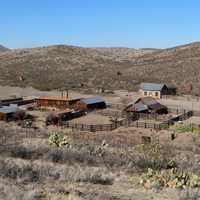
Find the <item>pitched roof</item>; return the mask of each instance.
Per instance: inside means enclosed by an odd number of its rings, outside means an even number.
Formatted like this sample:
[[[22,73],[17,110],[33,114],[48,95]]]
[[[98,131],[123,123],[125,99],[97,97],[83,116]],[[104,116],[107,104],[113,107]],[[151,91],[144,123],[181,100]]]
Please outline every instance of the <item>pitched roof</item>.
[[[140,88],[145,91],[161,91],[162,90],[164,86],[167,86],[165,84],[153,83],[141,83]]]
[[[92,104],[104,102],[105,104],[105,100],[101,97],[97,96],[98,97],[85,98],[81,99],[81,103],[82,102],[86,104]]]
[[[139,98],[135,103],[142,102],[143,104],[148,106],[149,105],[157,104],[158,103],[154,98],[150,97],[141,97],[143,98]]]
[[[135,105],[139,104],[140,103],[144,105],[145,107],[146,105],[148,109],[155,110],[167,109],[167,107],[161,104],[155,99],[151,97],[141,97],[143,98],[139,98],[135,103]]]
[[[148,108],[148,107],[141,102],[137,102],[139,103],[134,104],[134,110],[138,112],[144,111],[149,109]]]

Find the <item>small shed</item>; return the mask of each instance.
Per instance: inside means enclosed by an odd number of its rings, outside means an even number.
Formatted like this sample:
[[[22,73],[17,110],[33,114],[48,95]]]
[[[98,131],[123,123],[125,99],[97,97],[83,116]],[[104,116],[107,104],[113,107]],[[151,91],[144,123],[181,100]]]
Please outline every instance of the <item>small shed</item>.
[[[104,109],[106,108],[106,104],[105,100],[101,97],[97,96],[98,97],[85,98],[81,99],[79,104],[78,107],[79,109],[84,110],[100,109]]]
[[[141,83],[140,88],[140,92],[142,95],[143,96],[148,96],[156,98],[162,98],[162,96],[167,95],[175,95],[176,93],[176,88],[171,86],[167,86],[166,84],[160,83]]]
[[[0,108],[0,120],[9,121],[11,118],[12,120],[13,115],[20,109],[16,106],[4,106]]]
[[[152,113],[163,114],[167,114],[168,112],[168,108],[165,106],[161,104],[155,99],[151,97],[143,97],[141,98],[140,98],[135,102],[128,105],[125,109],[125,111],[129,112],[142,113]]]

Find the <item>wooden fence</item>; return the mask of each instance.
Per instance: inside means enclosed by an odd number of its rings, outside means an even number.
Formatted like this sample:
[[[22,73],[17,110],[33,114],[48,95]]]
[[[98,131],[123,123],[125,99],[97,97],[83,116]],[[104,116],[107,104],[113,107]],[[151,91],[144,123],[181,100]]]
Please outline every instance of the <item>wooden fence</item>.
[[[169,119],[165,121],[159,122],[152,122],[140,121],[138,120],[145,116],[144,115],[139,115],[123,118],[120,120],[115,121],[117,122],[113,122],[110,124],[102,124],[92,125],[80,124],[72,123],[68,121],[66,122],[62,122],[61,125],[64,128],[70,128],[73,130],[85,131],[89,132],[106,131],[111,131],[123,126],[126,127],[132,127],[148,129],[152,129],[157,130],[166,129],[168,128],[176,122],[179,121],[185,120],[193,116],[193,112],[191,111],[183,111],[185,112],[173,118]],[[153,115],[146,114],[145,117],[148,119],[152,119],[150,118],[153,117]],[[180,112],[179,109],[178,112]]]
[[[104,131],[111,131],[116,129],[120,127],[130,127],[143,128],[160,130],[164,127],[169,126],[169,122],[161,123],[146,122],[138,121],[139,120],[134,121],[131,119],[126,118],[116,122],[115,123],[109,124],[90,125],[83,124],[79,124],[68,122],[63,122],[61,126],[64,128],[71,128],[72,130],[87,131],[91,132]]]

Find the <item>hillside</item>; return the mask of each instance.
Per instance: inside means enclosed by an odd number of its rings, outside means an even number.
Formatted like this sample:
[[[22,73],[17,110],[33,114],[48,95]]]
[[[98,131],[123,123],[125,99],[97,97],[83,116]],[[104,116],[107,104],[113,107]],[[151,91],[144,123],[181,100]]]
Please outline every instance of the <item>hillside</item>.
[[[3,52],[9,51],[9,49],[1,45],[0,46],[0,53]]]
[[[137,89],[138,84],[143,81],[152,81],[169,83],[177,86],[180,92],[181,91],[187,92],[187,86],[191,84],[193,85],[193,93],[200,94],[200,43],[195,43],[191,44],[168,49],[157,50],[155,49],[144,49],[114,48],[85,48],[61,45],[38,48],[13,50],[13,51],[4,53],[0,55],[0,85],[15,85],[22,86],[29,85],[43,90],[48,89],[65,87],[72,88],[80,88],[80,87],[93,89],[101,87],[108,89]]]

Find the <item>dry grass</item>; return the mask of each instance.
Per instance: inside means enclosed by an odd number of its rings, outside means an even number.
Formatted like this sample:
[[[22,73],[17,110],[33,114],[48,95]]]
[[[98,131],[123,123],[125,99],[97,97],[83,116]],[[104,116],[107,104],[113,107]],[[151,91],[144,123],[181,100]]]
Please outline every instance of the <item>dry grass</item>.
[[[115,89],[127,89],[131,90],[136,89],[139,83],[144,81],[163,82],[175,84],[181,92],[188,92],[188,85],[193,83],[193,94],[199,94],[200,88],[199,70],[200,56],[199,58],[200,46],[198,43],[171,49],[162,50],[158,51],[150,50],[145,51],[141,50],[113,48],[115,49],[106,49],[82,48],[62,45],[58,46],[52,46],[43,48],[27,49],[18,50],[6,53],[0,54],[0,84],[3,85],[32,86],[43,90],[47,90],[64,87],[75,88],[88,89],[92,91],[96,88]],[[24,81],[20,81],[19,75],[24,77]]]

